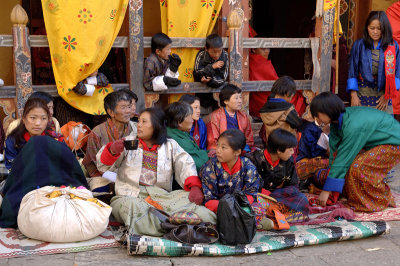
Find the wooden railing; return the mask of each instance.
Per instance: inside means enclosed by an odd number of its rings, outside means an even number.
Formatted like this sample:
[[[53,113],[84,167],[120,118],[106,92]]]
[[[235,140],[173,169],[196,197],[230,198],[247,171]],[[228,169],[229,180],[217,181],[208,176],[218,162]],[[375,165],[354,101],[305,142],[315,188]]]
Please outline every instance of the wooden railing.
[[[13,47],[14,62],[15,86],[6,86],[0,88],[0,106],[9,105],[9,100],[14,99],[15,107],[20,113],[31,91],[45,91],[54,96],[58,95],[55,85],[32,85],[31,61],[30,52],[30,47],[48,47],[47,37],[43,35],[29,35],[26,27],[27,19],[26,12],[18,5],[12,10],[17,14],[25,13],[23,17],[12,16],[13,28],[13,35],[0,35],[0,47]],[[117,37],[113,45],[116,48],[128,48],[129,54],[129,67],[130,71],[129,84],[112,84],[115,89],[130,87],[139,97],[138,106],[139,110],[152,104],[158,100],[160,94],[193,93],[213,93],[215,98],[220,89],[212,89],[201,83],[196,82],[184,83],[179,86],[170,88],[164,92],[145,92],[143,85],[143,49],[151,47],[151,37],[143,37],[143,23],[140,23],[140,32],[131,30],[135,25],[133,21],[139,19],[143,22],[143,7],[136,10],[129,8],[129,37]],[[242,75],[243,49],[256,48],[311,48],[311,41],[307,38],[242,38],[242,18],[237,7],[232,6],[228,19],[229,38],[223,38],[224,48],[228,48],[230,60],[229,65],[229,82],[241,87],[248,102],[249,91],[269,91],[274,81],[243,81]],[[330,65],[324,64],[319,80],[296,80],[297,90],[314,90],[325,91],[329,89],[329,84],[325,81],[330,79]],[[201,48],[205,46],[205,38],[172,38],[172,48]],[[332,55],[328,53],[320,53],[321,61],[327,62]],[[14,117],[19,113],[10,114],[11,107],[6,113]],[[131,32],[136,32],[136,35],[131,35]],[[132,0],[135,2],[140,0]],[[139,43],[140,45],[133,45]]]

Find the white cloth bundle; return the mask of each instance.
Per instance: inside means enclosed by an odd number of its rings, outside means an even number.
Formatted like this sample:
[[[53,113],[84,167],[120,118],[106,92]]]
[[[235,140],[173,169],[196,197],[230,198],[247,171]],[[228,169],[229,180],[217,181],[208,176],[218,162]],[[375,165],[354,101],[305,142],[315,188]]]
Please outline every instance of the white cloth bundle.
[[[30,238],[48,242],[71,242],[88,240],[97,236],[105,230],[108,224],[110,215],[112,208],[106,204],[98,200],[94,199],[98,203],[87,200],[93,198],[92,192],[86,189],[76,189],[68,187],[62,188],[51,186],[46,186],[30,192],[24,196],[21,203],[17,220],[20,231],[25,235]]]

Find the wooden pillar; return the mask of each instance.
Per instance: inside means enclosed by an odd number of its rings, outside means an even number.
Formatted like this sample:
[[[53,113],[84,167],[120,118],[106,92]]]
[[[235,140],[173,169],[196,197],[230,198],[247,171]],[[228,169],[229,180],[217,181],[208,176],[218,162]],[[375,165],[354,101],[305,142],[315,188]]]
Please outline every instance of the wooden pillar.
[[[16,118],[21,117],[23,110],[25,104],[29,96],[32,92],[32,76],[31,57],[29,39],[29,31],[26,25],[28,21],[28,17],[27,14],[21,5],[17,4],[12,10],[10,18],[13,25],[12,29],[13,37],[13,60],[14,76],[14,80],[16,87],[16,95],[15,99],[16,107]]]
[[[229,41],[228,45],[229,53],[229,83],[241,88],[243,80],[243,65],[242,67],[243,59],[243,45],[242,30],[244,14],[242,9],[238,7],[232,7],[228,17],[227,23],[229,30]],[[243,105],[243,109],[248,113],[249,96],[249,92],[242,93]]]
[[[242,37],[244,38],[248,38],[249,36],[249,21],[252,15],[249,13],[253,11],[249,9],[249,0],[242,0],[242,6],[244,13],[244,20],[242,28]],[[243,55],[242,76],[242,80],[244,81],[248,81],[249,79],[249,53],[250,49],[243,49]]]
[[[355,17],[353,33],[354,37],[354,41],[358,39],[363,37],[364,26],[368,16],[372,8],[372,0],[354,0],[355,8],[354,13],[355,11]]]
[[[330,91],[330,87],[331,85],[330,81],[331,75],[332,48],[333,42],[333,33],[335,14],[335,8],[331,8],[331,9],[324,11],[322,21],[321,44],[320,65],[321,71],[319,91],[321,92]]]
[[[143,82],[143,78],[144,70],[143,72],[144,56],[143,27],[143,0],[130,0],[129,3],[129,44],[128,48],[129,56],[129,84],[130,88],[138,97],[137,107],[137,111],[142,111],[145,107],[145,102]]]
[[[239,8],[234,8],[229,14],[227,23],[229,28],[229,42],[228,46],[229,54],[229,83],[233,84],[241,88],[242,84],[242,61],[243,57],[242,36],[241,27],[243,23],[243,11]]]

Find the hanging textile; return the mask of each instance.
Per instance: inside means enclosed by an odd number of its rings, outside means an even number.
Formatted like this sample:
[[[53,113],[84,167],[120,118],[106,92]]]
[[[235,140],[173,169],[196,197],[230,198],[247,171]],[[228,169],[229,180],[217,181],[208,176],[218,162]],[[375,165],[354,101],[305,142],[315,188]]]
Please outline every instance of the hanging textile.
[[[393,39],[400,43],[400,2],[397,2],[393,4],[386,10],[386,14],[390,22],[392,29],[393,35]],[[394,115],[399,115],[400,113],[400,94],[398,94],[396,98],[392,99],[393,111]]]
[[[176,0],[160,0],[162,31],[170,37],[204,38],[210,34],[211,34],[215,24],[223,2],[223,0],[189,0]],[[179,79],[183,82],[193,82],[193,71],[196,55],[199,49],[191,48],[178,48],[171,51],[181,56],[182,62],[179,68]],[[170,102],[177,101],[181,95],[173,95],[169,100]]]
[[[337,0],[324,0],[324,12],[337,6]],[[333,43],[331,44],[335,45],[336,43],[336,35],[337,21],[337,17],[338,16],[334,15],[334,22],[333,39]],[[340,20],[339,23],[339,35],[342,36],[343,34],[342,26],[341,25]],[[338,10],[335,10],[335,14],[337,11]]]
[[[128,0],[115,0],[111,1],[107,0],[100,1],[84,0],[42,0],[42,7],[49,45],[52,63],[58,94],[69,104],[73,107],[89,114],[105,114],[103,104],[103,100],[106,95],[112,91],[111,85],[105,87],[95,86],[97,87],[92,96],[81,96],[72,91],[72,88],[79,82],[85,79],[92,73],[99,69],[105,60],[120,29],[125,15],[128,4]]]

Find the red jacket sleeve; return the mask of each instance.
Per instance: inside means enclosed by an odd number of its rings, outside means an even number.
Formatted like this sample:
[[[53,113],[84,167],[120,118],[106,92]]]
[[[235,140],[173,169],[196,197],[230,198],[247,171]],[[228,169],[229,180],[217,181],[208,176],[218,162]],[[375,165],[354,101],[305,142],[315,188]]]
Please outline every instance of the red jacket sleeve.
[[[185,191],[190,191],[191,188],[195,186],[200,187],[198,188],[202,189],[202,184],[198,176],[191,176],[185,179],[184,188]]]
[[[216,143],[219,136],[219,125],[216,120],[217,120],[214,113],[212,113],[210,119],[210,120],[207,124],[207,149],[209,150],[214,149],[215,151],[216,147]]]
[[[106,165],[113,165],[118,158],[120,157],[120,154],[114,155],[112,155],[109,149],[112,143],[113,142],[111,142],[107,144],[102,153],[100,158],[102,163]]]
[[[219,200],[209,200],[209,201],[205,203],[205,207],[214,212],[215,213],[217,213],[218,206],[219,202]]]
[[[247,143],[250,147],[250,148],[254,147],[254,139],[250,121],[246,114],[245,114],[242,112],[240,112],[241,118],[241,126],[246,138],[246,145]]]

